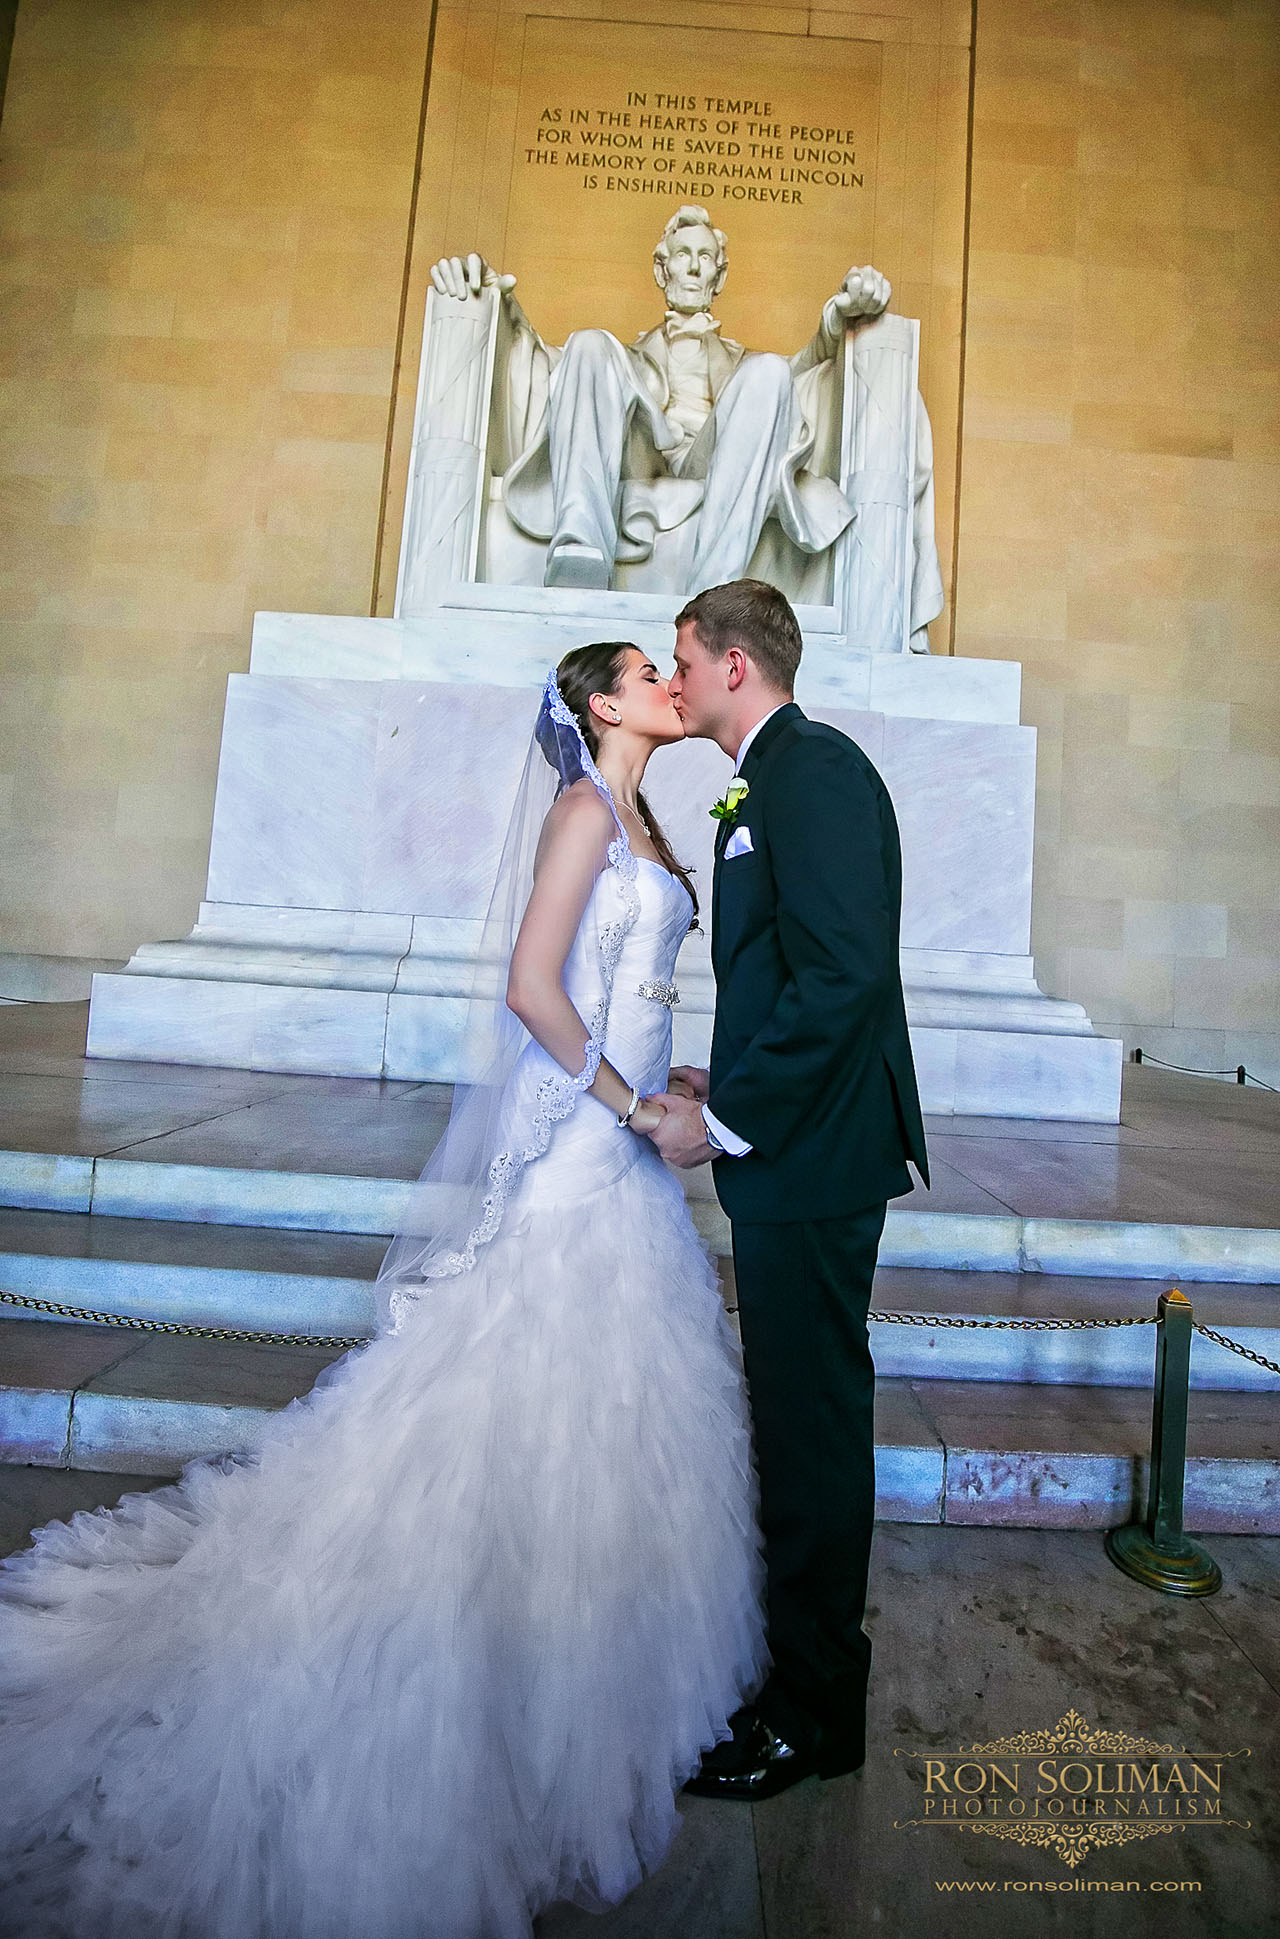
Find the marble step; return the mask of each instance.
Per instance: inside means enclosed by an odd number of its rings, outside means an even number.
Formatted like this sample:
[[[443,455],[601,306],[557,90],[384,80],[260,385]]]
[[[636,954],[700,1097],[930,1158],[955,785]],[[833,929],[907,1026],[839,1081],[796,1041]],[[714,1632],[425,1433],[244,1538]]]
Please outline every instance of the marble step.
[[[140,1160],[78,1154],[0,1149],[0,1207],[128,1218],[348,1234],[387,1235],[395,1228],[414,1185],[395,1177]],[[880,1256],[887,1265],[976,1271],[1249,1283],[1280,1283],[1280,1228],[1024,1216],[1011,1212],[973,1213],[890,1207]],[[706,1241],[718,1252],[729,1251],[729,1224],[709,1191],[710,1181],[694,1175],[690,1193],[693,1213]]]
[[[352,1336],[370,1331],[374,1317],[372,1285],[385,1249],[385,1240],[344,1233],[319,1233],[74,1214],[5,1210],[0,1211],[0,1290],[139,1317],[261,1330]]]
[[[1137,1391],[1080,1387],[1045,1389],[1006,1383],[882,1379],[877,1394],[877,1509],[881,1520],[1063,1528],[1105,1528],[1140,1513],[1145,1491],[1150,1399]],[[141,1475],[172,1475],[193,1457],[252,1447],[268,1415],[309,1390],[321,1368],[338,1356],[316,1348],[247,1347],[233,1343],[167,1338],[137,1340],[105,1328],[0,1320],[0,1461]],[[1194,1396],[1186,1488],[1186,1526],[1198,1532],[1280,1533],[1280,1437],[1273,1403],[1265,1396],[1220,1393]]]
[[[0,1212],[0,1290],[137,1317],[257,1330],[343,1336],[365,1334],[374,1324],[373,1282],[385,1248],[380,1237],[9,1210]],[[886,1377],[1150,1387],[1156,1329],[1152,1326],[1036,1330],[881,1323],[873,1329],[877,1364]],[[882,1266],[875,1285],[875,1309],[969,1319],[1099,1318],[1154,1313],[1159,1286],[1149,1281]],[[1211,1283],[1190,1288],[1197,1317],[1272,1360],[1280,1361],[1280,1287]],[[1200,1389],[1280,1389],[1280,1377],[1198,1337],[1193,1344],[1192,1383]],[[720,1257],[729,1305],[734,1305],[731,1262]]]

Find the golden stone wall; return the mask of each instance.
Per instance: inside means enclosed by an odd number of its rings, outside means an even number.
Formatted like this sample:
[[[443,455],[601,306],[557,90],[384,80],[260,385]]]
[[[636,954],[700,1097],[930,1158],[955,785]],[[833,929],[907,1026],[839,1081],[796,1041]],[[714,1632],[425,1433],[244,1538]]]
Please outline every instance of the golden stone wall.
[[[1280,6],[1203,0],[978,1],[955,652],[1023,662],[1025,719],[1040,729],[1034,941],[1042,984],[1085,1004],[1098,1025],[1179,1063],[1248,1066],[1280,1082],[1280,140]]]
[[[125,957],[140,941],[186,934],[204,889],[226,676],[247,668],[251,614],[262,608],[369,612],[429,28],[422,0],[386,0],[354,10],[342,0],[211,0],[171,8],[146,0],[106,8],[91,0],[22,0],[0,137],[3,574],[0,597],[0,950]]]
[[[1023,661],[1026,717],[1040,728],[1036,943],[1042,982],[1157,1053],[1276,1069],[1280,941],[1280,629],[1274,597],[1280,502],[1276,261],[1280,0],[977,0],[970,149],[970,0],[879,0],[870,12],[718,0],[537,0],[460,0],[436,10],[429,114],[421,124],[431,15],[427,0],[367,0],[357,13],[333,0],[139,0],[107,11],[86,0],[21,0],[0,144],[5,562],[0,587],[0,950],[124,957],[140,942],[187,932],[203,888],[226,675],[247,666],[251,613],[264,608],[360,613],[390,611],[427,267],[437,254],[478,246],[518,275],[529,312],[550,338],[587,322],[628,329],[657,309],[647,270],[658,200],[601,195],[606,257],[587,293],[565,287],[555,264],[583,246],[554,191],[556,248],[528,229],[538,185],[514,163],[563,31],[567,71],[608,62],[622,32],[648,26],[675,70],[684,29],[703,67],[720,44],[725,68],[847,74],[879,93],[868,193],[849,215],[850,252],[891,274],[897,309],[922,317],[922,382],[935,427],[946,610],[934,648]],[[725,329],[765,348],[789,348],[831,275],[813,234],[779,222],[776,265],[761,210],[711,205],[731,239]]]

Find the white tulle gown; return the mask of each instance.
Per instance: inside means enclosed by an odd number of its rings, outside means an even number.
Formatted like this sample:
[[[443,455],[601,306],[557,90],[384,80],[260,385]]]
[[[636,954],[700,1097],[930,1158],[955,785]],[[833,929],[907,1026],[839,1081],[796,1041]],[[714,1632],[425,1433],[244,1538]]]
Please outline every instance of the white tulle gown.
[[[256,1456],[190,1463],[177,1483],[41,1529],[0,1574],[0,1932],[36,1939],[525,1939],[537,1910],[562,1897],[596,1908],[620,1899],[660,1862],[680,1821],[674,1794],[766,1669],[755,1487],[739,1351],[676,1178],[605,1106],[585,1096],[522,1179],[498,1233],[469,1272],[430,1284],[400,1326],[328,1368],[313,1391],[272,1419]],[[616,971],[605,1053],[641,1089],[661,1088],[670,1061],[671,1011],[640,986],[669,981],[691,908],[684,888],[656,863],[638,862],[639,911]],[[594,959],[574,946],[565,986],[588,1006]],[[604,870],[592,900],[621,894],[614,869]],[[548,1062],[532,1044],[522,1058],[522,1082]]]

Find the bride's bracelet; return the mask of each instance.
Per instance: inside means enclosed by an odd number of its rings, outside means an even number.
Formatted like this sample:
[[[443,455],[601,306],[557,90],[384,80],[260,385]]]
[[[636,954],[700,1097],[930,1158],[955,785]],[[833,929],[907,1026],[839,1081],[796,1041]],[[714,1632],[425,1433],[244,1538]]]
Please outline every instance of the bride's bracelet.
[[[628,1127],[641,1101],[640,1093],[637,1088],[632,1086],[629,1105],[625,1113],[618,1116],[617,1121],[619,1127]]]

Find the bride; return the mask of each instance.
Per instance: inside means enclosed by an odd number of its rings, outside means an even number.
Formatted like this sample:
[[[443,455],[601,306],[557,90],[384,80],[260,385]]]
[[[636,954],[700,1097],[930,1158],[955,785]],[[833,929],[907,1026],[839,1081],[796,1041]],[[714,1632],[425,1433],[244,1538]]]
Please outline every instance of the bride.
[[[680,1188],[648,1140],[670,1063],[674,962],[697,905],[639,789],[649,755],[684,732],[661,677],[637,647],[609,644],[578,649],[549,677],[490,912],[452,1118],[378,1275],[379,1330],[269,1423],[256,1453],[192,1461],[175,1484],[43,1527],[0,1571],[0,1930],[20,1939],[527,1939],[535,1913],[560,1898],[597,1910],[619,1900],[662,1861],[680,1821],[674,1797],[767,1668],[755,1483],[739,1351]]]

